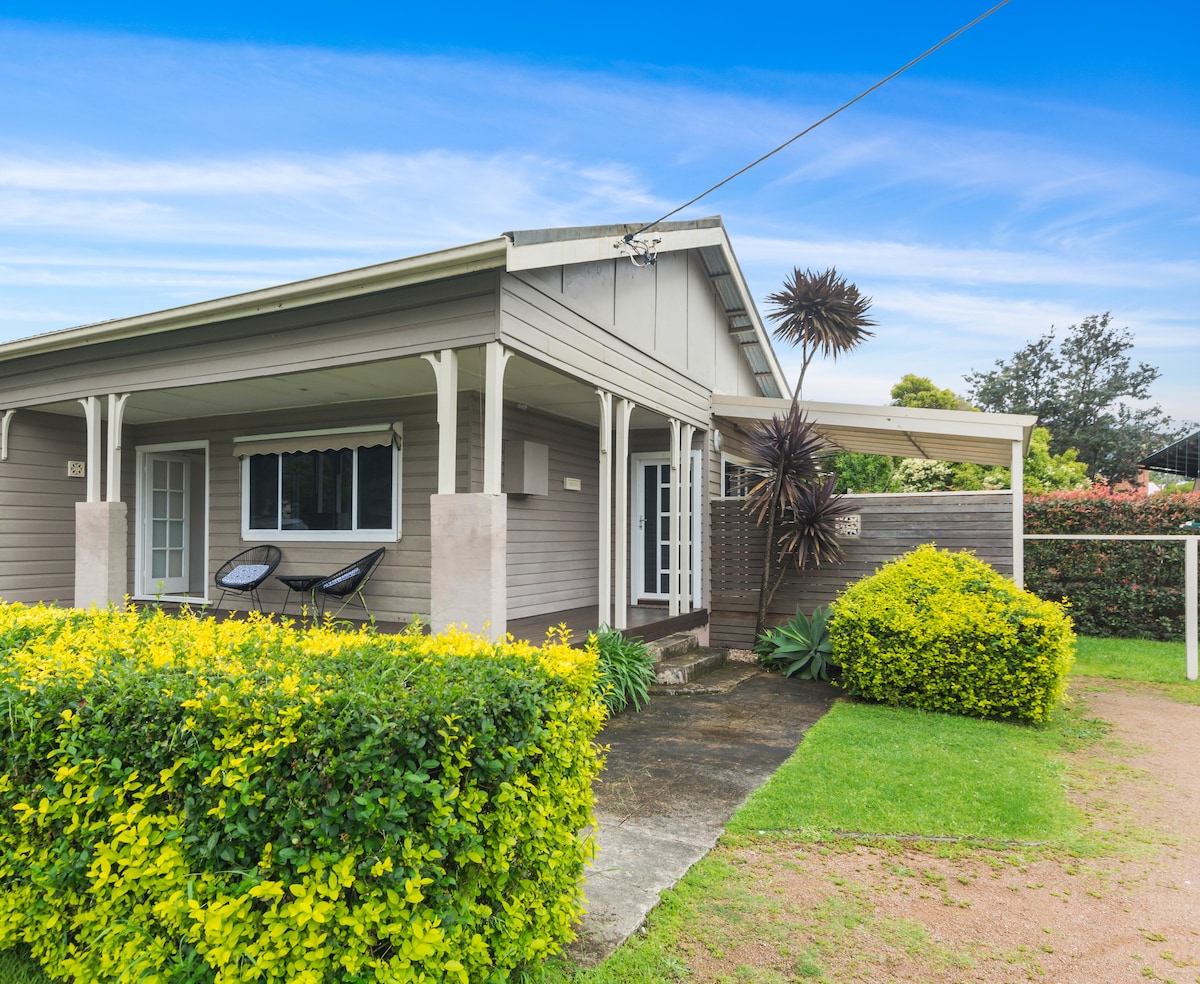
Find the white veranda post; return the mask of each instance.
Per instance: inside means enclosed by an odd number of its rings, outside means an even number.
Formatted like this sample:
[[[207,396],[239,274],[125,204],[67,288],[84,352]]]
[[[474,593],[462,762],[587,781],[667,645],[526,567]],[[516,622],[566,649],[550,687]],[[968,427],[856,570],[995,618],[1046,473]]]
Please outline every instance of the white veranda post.
[[[615,607],[613,627],[617,629],[627,629],[627,614],[629,559],[629,445],[630,420],[634,407],[633,402],[626,399],[619,399],[616,404],[615,467],[615,527],[618,533],[615,542],[614,575],[615,579]]]
[[[679,584],[678,589],[680,598],[678,606],[681,613],[691,612],[692,606],[692,535],[693,525],[691,513],[692,501],[692,462],[691,445],[696,428],[690,424],[686,424],[681,427],[680,447],[679,518],[680,541],[679,546]]]
[[[119,396],[115,394],[108,394],[108,440],[107,455],[108,469],[106,498],[108,502],[121,502],[120,488],[121,474],[121,456],[122,448],[121,437],[124,409],[130,395],[126,393]]]
[[[85,416],[86,440],[85,486],[87,503],[101,501],[102,477],[101,456],[102,450],[100,426],[101,418],[99,399],[95,395],[77,400],[83,407]]]
[[[611,581],[612,559],[612,458],[611,450],[612,432],[612,394],[603,390],[596,390],[600,406],[599,442],[598,537],[598,625],[612,625],[612,585]]]
[[[500,495],[502,487],[503,399],[503,384],[505,367],[512,354],[498,342],[489,342],[486,347],[485,372],[484,470],[483,481],[483,493],[487,495]]]
[[[424,354],[423,358],[428,361],[434,371],[437,391],[437,420],[439,432],[438,469],[438,494],[454,494],[456,489],[457,419],[458,361],[457,351],[447,349],[438,354]]]
[[[1024,449],[1022,440],[1015,440],[1012,444],[1011,471],[1010,485],[1013,499],[1013,579],[1018,587],[1024,587],[1024,550],[1023,515],[1024,505],[1023,482],[1023,467]]]

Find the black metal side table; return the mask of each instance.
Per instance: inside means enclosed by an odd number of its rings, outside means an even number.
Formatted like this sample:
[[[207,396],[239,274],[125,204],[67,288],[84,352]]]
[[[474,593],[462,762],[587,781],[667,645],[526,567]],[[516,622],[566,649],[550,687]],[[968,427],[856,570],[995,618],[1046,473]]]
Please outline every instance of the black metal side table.
[[[294,592],[301,596],[308,594],[310,598],[311,609],[319,619],[320,613],[315,596],[315,587],[325,579],[325,574],[315,575],[301,574],[299,575],[276,575],[276,579],[287,586],[288,590],[281,614],[286,614],[290,596]]]

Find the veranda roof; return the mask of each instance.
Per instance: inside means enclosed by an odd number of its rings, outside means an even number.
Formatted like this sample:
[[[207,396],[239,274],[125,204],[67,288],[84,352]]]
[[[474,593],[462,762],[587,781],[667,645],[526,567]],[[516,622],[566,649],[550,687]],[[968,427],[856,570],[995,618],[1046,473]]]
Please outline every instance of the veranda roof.
[[[1200,430],[1150,455],[1141,462],[1141,466],[1152,470],[1185,476],[1189,478],[1196,479],[1200,473]]]
[[[1037,418],[1029,415],[1004,414],[801,401],[801,407],[825,438],[842,450],[863,453],[1004,466],[1012,466],[1014,443],[1020,442],[1023,454],[1028,452],[1030,440]],[[711,402],[714,415],[734,421],[764,421],[787,412],[790,400],[714,395]]]

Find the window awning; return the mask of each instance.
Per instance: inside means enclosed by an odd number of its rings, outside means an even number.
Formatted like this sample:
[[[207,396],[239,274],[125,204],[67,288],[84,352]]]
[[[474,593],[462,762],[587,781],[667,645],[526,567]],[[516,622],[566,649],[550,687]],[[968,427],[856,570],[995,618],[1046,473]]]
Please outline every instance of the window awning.
[[[393,444],[400,445],[400,424],[380,424],[362,427],[329,429],[296,433],[257,435],[234,438],[233,455],[237,457],[270,454],[296,453],[372,447]]]

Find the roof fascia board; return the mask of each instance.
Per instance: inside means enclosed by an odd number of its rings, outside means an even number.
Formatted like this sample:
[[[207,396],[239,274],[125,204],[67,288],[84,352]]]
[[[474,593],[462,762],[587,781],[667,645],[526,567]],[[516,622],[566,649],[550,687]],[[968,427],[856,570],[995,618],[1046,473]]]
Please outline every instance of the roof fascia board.
[[[512,272],[625,258],[627,254],[618,249],[623,237],[614,235],[591,238],[547,241],[518,245],[509,243],[508,270]],[[677,251],[715,245],[728,244],[722,228],[715,227],[653,232],[647,234],[661,237],[658,252]]]
[[[0,362],[104,342],[138,337],[305,306],[492,269],[504,268],[509,240],[501,238],[338,273],[127,318],[25,338],[0,345]]]
[[[1021,441],[1026,453],[1036,420],[1036,416],[886,406],[880,407],[865,405],[800,401],[800,406],[814,421],[832,426],[859,428],[913,434],[923,433],[993,440]],[[714,394],[712,398],[713,415],[737,419],[767,420],[776,415],[786,413],[790,404],[788,400]]]

